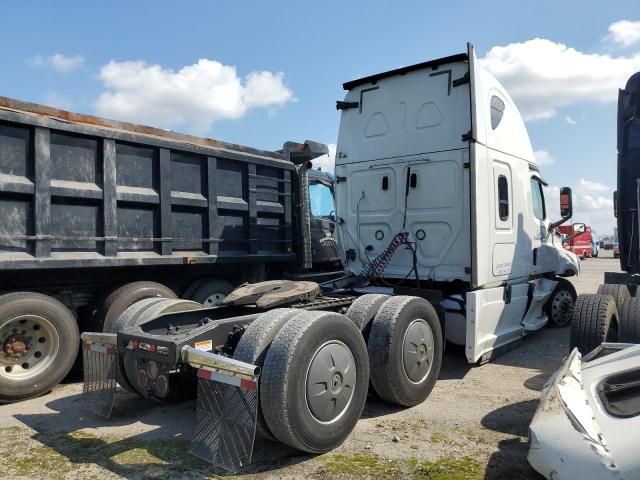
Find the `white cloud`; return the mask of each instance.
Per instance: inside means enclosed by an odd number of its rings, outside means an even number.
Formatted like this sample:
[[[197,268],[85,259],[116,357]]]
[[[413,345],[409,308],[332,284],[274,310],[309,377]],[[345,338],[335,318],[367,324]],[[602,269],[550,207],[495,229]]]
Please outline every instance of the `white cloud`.
[[[546,150],[536,150],[532,153],[534,153],[534,157],[538,166],[546,166],[551,165],[555,163],[555,158],[551,156],[551,154]]]
[[[328,155],[323,155],[317,158],[312,161],[314,168],[326,172],[333,173],[335,166],[335,159],[337,144],[328,144],[329,151]]]
[[[636,43],[640,42],[640,21],[621,20],[611,24],[608,29],[608,39],[624,47],[630,46]]]
[[[203,133],[210,129],[213,122],[224,119],[234,119],[242,117],[251,108],[280,107],[295,99],[293,93],[284,83],[284,74],[280,72],[260,71],[251,72],[243,79],[238,77],[235,66],[228,66],[214,60],[200,59],[197,63],[185,66],[176,71],[157,65],[151,65],[141,61],[110,62],[101,68],[99,76],[106,90],[97,98],[96,109],[99,115],[169,128],[184,126],[198,133]]]
[[[547,39],[536,38],[525,42],[493,47],[479,62],[502,82],[516,102],[526,121],[553,117],[559,109],[578,102],[612,102],[616,100],[618,89],[623,86],[630,75],[640,69],[640,53],[624,56],[613,57],[605,54],[586,53]]]
[[[65,96],[61,94],[54,92],[50,92],[45,95],[44,99],[44,103],[49,106],[65,110],[70,110],[72,107],[72,102]]]
[[[612,234],[615,221],[613,214],[613,189],[601,183],[581,178],[578,184],[572,189],[573,197],[573,216],[571,222],[583,222],[592,227],[599,235]],[[559,213],[559,187],[555,186],[551,186],[545,189],[545,196],[549,216],[552,221],[560,218]]]
[[[80,55],[70,56],[69,57],[59,53],[56,53],[47,57],[41,55],[37,55],[29,59],[28,63],[36,67],[48,67],[60,73],[67,73],[81,67],[84,62],[84,58]]]
[[[567,115],[565,117],[565,122],[570,125],[575,125],[577,123],[571,116]]]
[[[588,193],[596,193],[610,191],[610,187],[598,182],[591,181],[581,178],[579,182],[579,187],[581,191]]]

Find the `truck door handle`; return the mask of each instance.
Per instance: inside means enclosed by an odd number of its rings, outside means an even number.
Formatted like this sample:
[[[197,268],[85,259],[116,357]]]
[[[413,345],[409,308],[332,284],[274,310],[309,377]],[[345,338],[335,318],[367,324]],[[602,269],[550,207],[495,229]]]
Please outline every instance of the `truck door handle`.
[[[534,266],[537,265],[537,253],[538,249],[536,248],[534,248],[533,251],[533,264]]]

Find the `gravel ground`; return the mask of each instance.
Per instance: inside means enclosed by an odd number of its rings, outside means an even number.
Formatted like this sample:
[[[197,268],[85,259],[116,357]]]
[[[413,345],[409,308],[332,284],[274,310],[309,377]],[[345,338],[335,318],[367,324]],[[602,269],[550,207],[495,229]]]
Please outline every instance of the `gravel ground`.
[[[326,455],[318,456],[304,455],[275,443],[261,441],[256,444],[253,463],[241,476],[247,478],[337,478],[510,479],[540,479],[527,463],[527,428],[536,408],[540,390],[545,381],[561,364],[568,351],[568,328],[558,329],[547,328],[521,341],[521,346],[488,364],[478,367],[468,366],[462,349],[448,348],[439,381],[427,401],[413,409],[398,409],[370,399],[355,430],[342,446]],[[121,393],[111,420],[104,420],[82,411],[80,398],[81,384],[72,383],[60,386],[44,397],[19,404],[0,406],[0,477],[16,479],[37,478],[99,479],[124,478],[175,478],[204,479],[224,475],[186,453],[194,418],[194,402],[173,406],[161,406]],[[594,292],[603,280],[603,272],[619,270],[619,263],[603,250],[601,258],[584,260],[581,276],[573,281],[579,293]]]

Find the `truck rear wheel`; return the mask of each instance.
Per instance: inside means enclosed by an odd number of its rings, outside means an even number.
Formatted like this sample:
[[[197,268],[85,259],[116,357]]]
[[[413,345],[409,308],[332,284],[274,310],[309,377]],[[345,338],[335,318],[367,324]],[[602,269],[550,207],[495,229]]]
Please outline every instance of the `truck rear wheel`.
[[[113,333],[115,324],[120,315],[130,306],[140,300],[153,297],[160,298],[170,298],[174,299],[178,297],[172,290],[165,286],[155,282],[139,281],[124,285],[112,291],[105,299],[97,315],[97,322],[101,326],[103,332]]]
[[[79,333],[76,319],[66,306],[52,297],[32,292],[17,292],[0,296],[0,340],[2,347],[0,354],[0,402],[13,402],[36,397],[47,392],[64,378],[73,366],[79,347]]]
[[[262,373],[260,398],[265,418],[269,429],[278,440],[294,448],[311,453],[321,453],[331,450],[343,442],[355,426],[360,416],[367,397],[369,366],[366,345],[359,330],[352,321],[337,313],[307,311],[300,314],[287,321],[269,348]]]
[[[615,300],[611,295],[597,294],[581,294],[577,298],[571,320],[570,343],[570,349],[578,348],[581,354],[587,354],[600,345],[603,341],[618,341],[618,313]]]
[[[252,322],[243,335],[238,343],[234,352],[233,358],[242,361],[258,366],[262,368],[270,345],[275,337],[286,322],[293,317],[301,313],[298,309],[281,308],[272,310],[264,313],[259,316]],[[258,405],[257,421],[256,426],[257,433],[264,438],[275,440],[275,438],[269,430],[265,420],[260,405]]]
[[[619,313],[622,309],[622,306],[625,300],[631,296],[629,289],[627,285],[621,284],[602,284],[598,286],[597,294],[602,295],[609,295],[613,297],[616,304],[616,307]]]
[[[193,288],[193,292],[190,296],[189,299],[202,304],[206,307],[213,307],[221,304],[226,296],[233,290],[233,286],[229,283],[223,280],[217,279],[206,279]]]
[[[354,301],[346,312],[346,316],[355,323],[355,324],[361,331],[365,340],[368,340],[371,324],[376,314],[384,302],[391,298],[389,295],[381,294],[366,294],[359,297]]]
[[[640,297],[635,297],[633,298],[629,298],[624,301],[620,314],[619,336],[618,340],[619,342],[640,344]]]
[[[558,283],[549,299],[545,305],[544,309],[549,321],[549,325],[556,327],[562,327],[566,326],[571,322],[571,318],[577,295],[575,288],[569,280],[559,279]]]
[[[443,347],[443,336],[437,313],[431,304],[422,298],[407,296],[395,296],[386,301],[375,316],[371,329],[368,345],[372,384],[379,397],[388,402],[405,406],[414,406],[425,400],[433,388],[438,377],[442,361]]]

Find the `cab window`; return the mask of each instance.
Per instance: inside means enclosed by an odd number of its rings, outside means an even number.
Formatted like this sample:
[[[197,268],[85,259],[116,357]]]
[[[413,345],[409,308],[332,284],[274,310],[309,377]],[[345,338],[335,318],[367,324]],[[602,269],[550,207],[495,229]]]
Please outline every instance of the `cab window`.
[[[533,178],[531,180],[531,189],[532,199],[533,213],[536,218],[542,221],[545,220],[546,216],[544,197],[542,187],[542,185],[537,179]]]
[[[311,216],[318,218],[331,218],[334,214],[334,202],[331,190],[328,186],[320,183],[318,183],[309,185],[310,208]]]

